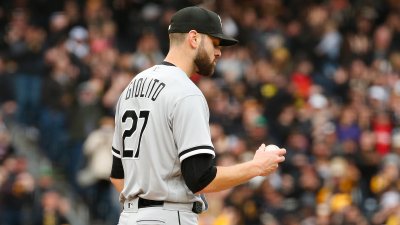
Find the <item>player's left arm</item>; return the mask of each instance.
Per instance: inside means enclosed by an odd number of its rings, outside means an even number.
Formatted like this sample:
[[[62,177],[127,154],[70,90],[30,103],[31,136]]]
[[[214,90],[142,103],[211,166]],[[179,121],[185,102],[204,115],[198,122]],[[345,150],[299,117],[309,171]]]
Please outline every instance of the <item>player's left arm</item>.
[[[113,185],[118,192],[121,193],[124,187],[124,179],[118,179],[110,177],[110,180]]]
[[[122,146],[121,139],[121,124],[119,123],[120,119],[119,114],[120,102],[120,98],[119,100],[116,107],[115,124],[115,129],[114,133],[112,146],[111,151],[113,157],[112,166],[110,177],[111,182],[118,192],[122,192],[122,191],[124,187],[124,171],[122,161],[122,156],[121,151],[123,144]]]
[[[119,158],[113,155],[113,161],[112,168],[111,172],[110,179],[111,182],[118,192],[122,192],[122,191],[124,187],[124,172],[121,158]]]

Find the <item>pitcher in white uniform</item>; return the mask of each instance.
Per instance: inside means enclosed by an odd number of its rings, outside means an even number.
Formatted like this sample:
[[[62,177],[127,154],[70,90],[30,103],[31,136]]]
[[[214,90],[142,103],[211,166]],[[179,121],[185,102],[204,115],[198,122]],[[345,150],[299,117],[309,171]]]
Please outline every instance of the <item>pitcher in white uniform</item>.
[[[266,176],[277,170],[278,164],[284,161],[285,148],[265,151],[265,145],[261,144],[251,161],[228,167],[214,166],[213,160],[215,156],[214,147],[211,141],[209,123],[209,110],[205,97],[196,85],[190,80],[190,76],[195,73],[210,77],[214,71],[216,62],[221,55],[221,46],[228,46],[236,44],[236,40],[223,34],[221,19],[216,13],[200,7],[195,6],[182,9],[173,14],[169,28],[170,49],[163,63],[154,66],[136,75],[122,93],[116,106],[115,129],[112,149],[113,163],[110,180],[120,193],[120,200],[123,205],[119,225],[150,224],[177,225],[198,225],[198,215],[208,208],[204,193],[221,191],[243,183],[257,176]]]

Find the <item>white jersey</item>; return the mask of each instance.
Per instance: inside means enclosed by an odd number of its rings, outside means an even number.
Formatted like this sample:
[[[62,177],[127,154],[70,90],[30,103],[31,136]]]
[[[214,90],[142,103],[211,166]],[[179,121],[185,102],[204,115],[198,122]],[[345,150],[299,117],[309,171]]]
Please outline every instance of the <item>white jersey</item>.
[[[199,154],[210,154],[215,156],[214,149],[211,140],[209,126],[209,110],[205,97],[199,89],[180,68],[170,65],[156,65],[138,74],[130,83],[120,96],[116,109],[115,122],[115,130],[112,149],[112,155],[122,159],[124,174],[124,187],[121,193],[124,198],[132,198],[137,196],[147,199],[182,203],[200,201],[200,196],[194,195],[186,185],[181,172],[181,162],[188,157]]]

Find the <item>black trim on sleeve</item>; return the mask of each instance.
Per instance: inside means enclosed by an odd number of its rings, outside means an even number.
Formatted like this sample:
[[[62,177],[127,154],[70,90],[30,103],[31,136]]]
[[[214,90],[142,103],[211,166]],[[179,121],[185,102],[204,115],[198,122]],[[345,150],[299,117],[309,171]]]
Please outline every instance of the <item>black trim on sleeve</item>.
[[[198,192],[207,186],[216,177],[217,169],[213,164],[213,155],[207,154],[198,154],[187,158],[182,161],[181,168],[182,174],[185,182],[189,189],[194,193]]]
[[[112,169],[111,172],[110,177],[118,179],[123,179],[124,177],[124,172],[121,158],[119,158],[113,155]]]
[[[120,155],[120,151],[116,149],[113,147],[112,146],[112,151],[117,154]]]
[[[179,153],[179,157],[180,157],[185,154],[187,154],[187,153],[195,150],[204,149],[209,149],[214,151],[214,148],[211,146],[198,146],[182,151],[183,152]]]

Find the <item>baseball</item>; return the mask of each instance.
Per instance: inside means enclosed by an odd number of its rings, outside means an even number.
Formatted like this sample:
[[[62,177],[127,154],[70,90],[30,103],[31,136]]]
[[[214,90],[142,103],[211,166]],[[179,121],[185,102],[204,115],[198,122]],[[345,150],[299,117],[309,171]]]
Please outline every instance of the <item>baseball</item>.
[[[268,144],[265,148],[265,152],[266,151],[272,150],[279,149],[279,147],[275,145],[271,144],[269,146]]]

